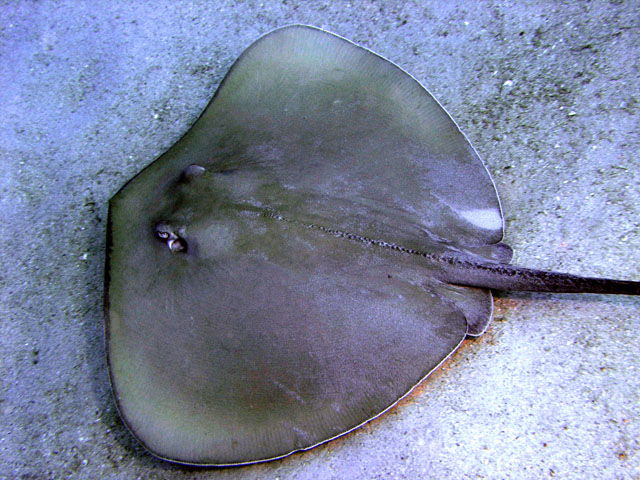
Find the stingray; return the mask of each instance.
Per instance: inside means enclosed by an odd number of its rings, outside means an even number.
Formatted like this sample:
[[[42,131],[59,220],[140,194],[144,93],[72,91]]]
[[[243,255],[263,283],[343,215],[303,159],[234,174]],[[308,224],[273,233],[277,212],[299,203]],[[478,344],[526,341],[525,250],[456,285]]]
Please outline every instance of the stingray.
[[[119,413],[129,430],[151,454],[169,461],[197,465],[237,465],[276,459],[311,448],[353,430],[392,407],[454,352],[466,336],[478,336],[486,330],[494,311],[491,290],[638,294],[640,282],[581,277],[510,266],[512,251],[503,241],[503,217],[496,189],[484,163],[448,113],[415,79],[391,62],[343,38],[313,27],[291,25],[258,38],[235,62],[199,119],[176,144],[132,179],[110,200],[106,276],[106,339],[111,384]]]

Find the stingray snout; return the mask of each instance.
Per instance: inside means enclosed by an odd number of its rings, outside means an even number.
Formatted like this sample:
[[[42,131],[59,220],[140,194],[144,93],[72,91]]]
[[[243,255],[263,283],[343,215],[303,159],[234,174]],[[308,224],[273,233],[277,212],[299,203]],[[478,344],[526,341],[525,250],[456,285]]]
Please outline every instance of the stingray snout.
[[[155,237],[166,243],[169,249],[172,253],[183,252],[187,250],[187,243],[184,238],[177,234],[171,226],[164,222],[158,222],[154,228]]]

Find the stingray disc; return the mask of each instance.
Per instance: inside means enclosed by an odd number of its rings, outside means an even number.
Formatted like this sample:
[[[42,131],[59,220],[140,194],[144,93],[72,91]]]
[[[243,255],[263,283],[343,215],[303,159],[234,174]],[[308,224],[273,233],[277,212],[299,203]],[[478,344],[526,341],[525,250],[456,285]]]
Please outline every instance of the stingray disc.
[[[187,464],[230,465],[268,460],[311,447],[352,430],[395,404],[457,348],[466,333],[480,334],[490,321],[492,304],[489,291],[446,285],[434,279],[434,267],[414,252],[471,251],[489,256],[502,237],[503,223],[498,196],[484,164],[448,114],[416,80],[387,60],[340,37],[312,27],[294,26],[273,31],[256,42],[238,58],[203,114],[181,140],[125,185],[110,201],[107,272],[107,350],[112,385],[118,408],[128,428],[151,453],[162,458]]]

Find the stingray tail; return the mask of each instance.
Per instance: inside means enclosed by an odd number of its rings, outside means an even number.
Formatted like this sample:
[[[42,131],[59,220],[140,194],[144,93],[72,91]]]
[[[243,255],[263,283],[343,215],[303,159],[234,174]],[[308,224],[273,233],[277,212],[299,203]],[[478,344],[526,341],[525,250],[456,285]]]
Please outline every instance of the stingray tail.
[[[453,257],[446,257],[440,260],[446,262],[448,267],[441,269],[440,280],[454,284],[498,290],[562,293],[585,293],[608,294],[640,295],[640,282],[634,281],[589,277],[585,277],[564,273],[531,269],[505,264],[490,262],[481,262]]]

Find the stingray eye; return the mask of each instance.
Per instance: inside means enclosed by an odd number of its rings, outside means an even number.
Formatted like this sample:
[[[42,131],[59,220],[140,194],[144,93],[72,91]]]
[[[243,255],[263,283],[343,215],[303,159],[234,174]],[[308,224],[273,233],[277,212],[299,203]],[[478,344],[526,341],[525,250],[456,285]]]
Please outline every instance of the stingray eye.
[[[167,240],[171,237],[172,231],[171,227],[167,224],[163,222],[160,222],[155,225],[153,230],[156,237],[162,240]]]
[[[185,168],[182,173],[180,179],[183,181],[190,181],[202,175],[206,170],[205,168],[199,165],[193,164]]]

